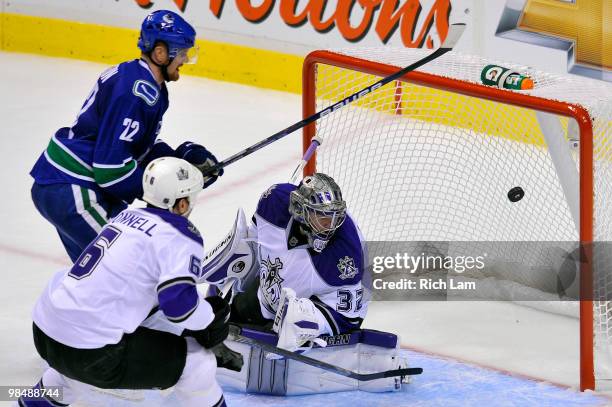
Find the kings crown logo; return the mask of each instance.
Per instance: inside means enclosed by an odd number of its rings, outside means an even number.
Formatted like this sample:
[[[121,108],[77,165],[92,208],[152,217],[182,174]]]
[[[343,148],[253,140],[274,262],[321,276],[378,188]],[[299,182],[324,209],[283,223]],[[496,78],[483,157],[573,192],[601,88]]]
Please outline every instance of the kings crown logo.
[[[195,226],[194,224],[189,221],[187,221],[187,226],[189,231],[195,235],[199,237],[201,236],[199,231]]]
[[[273,190],[278,186],[275,184],[270,187],[262,194],[261,199],[263,199],[267,198],[271,195]]]
[[[355,265],[353,258],[347,256],[343,257],[345,258],[340,259],[337,266],[340,273],[339,278],[343,280],[352,278],[356,276],[358,271]]]
[[[267,308],[271,311],[276,309],[280,296],[282,287],[281,285],[284,280],[280,275],[280,272],[283,267],[283,264],[277,256],[272,263],[269,257],[261,262],[260,267],[260,283],[264,297],[268,306]]]
[[[189,175],[187,170],[181,167],[177,172],[177,176],[178,180],[185,180],[189,178]]]

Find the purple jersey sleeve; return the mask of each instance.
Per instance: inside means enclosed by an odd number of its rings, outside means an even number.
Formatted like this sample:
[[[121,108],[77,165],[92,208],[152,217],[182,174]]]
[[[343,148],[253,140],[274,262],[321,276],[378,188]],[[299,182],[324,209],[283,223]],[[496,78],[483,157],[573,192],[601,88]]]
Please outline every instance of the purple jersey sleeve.
[[[289,211],[290,193],[298,187],[294,185],[286,183],[287,184],[276,184],[267,189],[261,196],[257,206],[256,214],[268,222],[273,224],[284,229],[288,224],[291,217]]]
[[[348,216],[342,225],[335,233],[328,245],[321,253],[310,252],[313,265],[321,278],[329,285],[333,287],[356,284],[362,280],[364,269],[364,258],[365,250],[357,227],[350,216]]]
[[[203,241],[197,229],[185,218],[165,210],[154,208],[147,208],[143,210],[159,217],[165,222],[167,227],[164,231],[162,236],[153,241],[160,272],[157,288],[157,295],[160,308],[168,320],[186,329],[195,330],[204,329],[215,317],[206,301],[201,301],[197,292],[195,278],[199,273],[203,248]]]
[[[194,313],[199,304],[199,297],[196,288],[194,279],[189,277],[179,277],[173,279],[167,280],[159,284],[157,288],[158,295],[159,307],[170,321],[176,323],[183,322]]]

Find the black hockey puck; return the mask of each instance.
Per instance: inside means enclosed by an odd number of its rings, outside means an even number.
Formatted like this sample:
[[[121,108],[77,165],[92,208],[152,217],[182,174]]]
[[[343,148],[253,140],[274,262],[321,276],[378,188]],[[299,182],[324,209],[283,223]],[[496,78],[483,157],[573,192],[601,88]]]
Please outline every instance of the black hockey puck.
[[[509,190],[507,195],[509,200],[512,202],[516,202],[520,200],[524,197],[525,193],[523,189],[521,187],[517,186]]]

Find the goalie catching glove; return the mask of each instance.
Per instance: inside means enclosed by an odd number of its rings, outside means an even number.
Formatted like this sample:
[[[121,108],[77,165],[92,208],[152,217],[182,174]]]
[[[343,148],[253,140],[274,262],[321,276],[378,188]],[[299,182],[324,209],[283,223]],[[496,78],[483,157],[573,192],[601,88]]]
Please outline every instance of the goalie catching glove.
[[[178,158],[184,159],[192,164],[200,170],[204,174],[208,169],[217,165],[218,161],[214,155],[203,146],[192,142],[184,142],[175,150]],[[210,174],[204,177],[203,188],[206,188],[214,183],[218,177],[222,176],[224,172],[222,168],[210,175]]]
[[[315,343],[324,348],[327,343],[318,337],[326,332],[324,316],[316,308],[311,300],[304,298],[296,298],[296,292],[292,289],[286,287],[282,289],[278,307],[274,322],[273,329],[278,335],[278,347],[284,349],[294,352],[298,351],[305,352],[312,348]]]

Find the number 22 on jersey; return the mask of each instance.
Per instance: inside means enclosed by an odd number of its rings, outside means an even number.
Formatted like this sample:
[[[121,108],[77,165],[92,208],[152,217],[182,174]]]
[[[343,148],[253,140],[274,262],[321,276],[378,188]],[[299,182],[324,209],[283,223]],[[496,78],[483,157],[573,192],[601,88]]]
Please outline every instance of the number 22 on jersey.
[[[138,121],[129,118],[125,118],[122,125],[126,127],[119,137],[119,139],[130,142],[133,141],[133,137],[138,133],[140,125]]]

